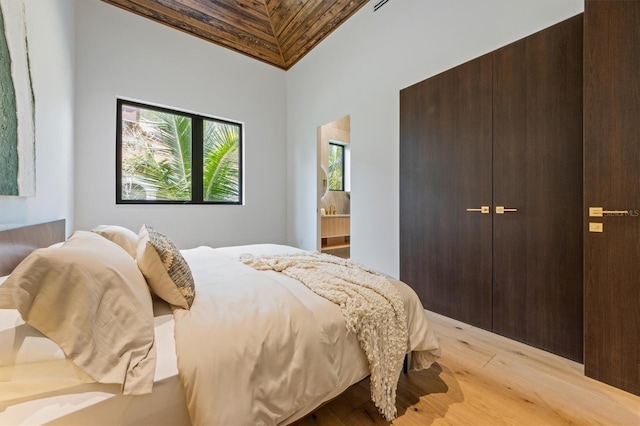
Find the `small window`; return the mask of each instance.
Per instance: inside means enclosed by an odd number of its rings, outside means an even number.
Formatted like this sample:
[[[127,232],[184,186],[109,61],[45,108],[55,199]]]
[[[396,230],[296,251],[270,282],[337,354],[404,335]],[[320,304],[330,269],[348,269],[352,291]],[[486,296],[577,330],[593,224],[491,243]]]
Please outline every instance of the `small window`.
[[[171,203],[190,204],[242,204],[242,124],[119,99],[117,103],[117,148],[116,203],[121,204]]]
[[[328,170],[329,178],[329,190],[336,191],[344,191],[344,169],[345,159],[344,146],[342,145],[330,142],[329,145],[329,172]]]

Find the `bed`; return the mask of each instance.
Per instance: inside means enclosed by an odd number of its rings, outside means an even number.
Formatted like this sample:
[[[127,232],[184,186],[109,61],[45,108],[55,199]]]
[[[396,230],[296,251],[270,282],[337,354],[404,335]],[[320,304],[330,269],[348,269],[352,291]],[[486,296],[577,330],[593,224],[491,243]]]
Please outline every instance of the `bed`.
[[[341,308],[285,273],[251,267],[245,258],[262,259],[304,255],[303,251],[287,246],[267,244],[221,248],[201,247],[180,251],[195,287],[162,284],[163,277],[153,276],[160,262],[168,263],[158,247],[172,242],[149,227],[137,233],[114,227],[75,232],[64,244],[64,221],[60,221],[0,232],[0,308],[0,364],[0,424],[129,424],[133,425],[154,424],[290,424],[371,374],[370,361],[354,331],[349,332]],[[40,281],[52,281],[50,270],[34,272],[32,257],[59,258],[64,262],[78,253],[89,256],[93,249],[85,245],[97,244],[95,253],[108,253],[109,262],[131,258],[149,287],[142,291],[107,284],[96,300],[95,314],[82,321],[68,319],[86,306],[68,305],[68,299],[85,301],[84,294],[59,296],[68,290],[49,283],[45,289],[38,287]],[[391,279],[405,306],[407,329],[406,346],[412,368],[427,368],[439,355],[438,344],[415,293],[404,284]],[[108,331],[126,322],[131,314],[105,312],[112,305],[120,306],[121,292],[130,300],[137,294],[145,306],[137,309],[144,325],[130,324],[107,339],[107,346],[85,358],[83,353],[88,345],[68,341],[79,323],[104,321]],[[27,276],[24,288],[37,296],[22,297],[29,300],[29,310],[15,301],[6,302],[8,288],[14,293],[20,274]],[[64,314],[48,311],[41,323],[32,313],[46,297],[54,298],[56,308],[64,304]],[[96,369],[93,357],[118,348],[118,361],[109,360],[108,368]],[[78,268],[74,266],[63,274],[58,285],[65,286]],[[162,239],[152,258],[147,255],[150,242],[160,235]],[[21,262],[35,248],[57,244],[55,248],[37,251]],[[135,330],[135,345],[127,340],[127,330]],[[100,276],[93,284],[117,280]],[[34,274],[39,276],[35,284],[28,281]],[[47,329],[50,322],[55,323],[56,330]],[[127,363],[119,362],[126,351]],[[20,305],[18,312],[10,303]]]

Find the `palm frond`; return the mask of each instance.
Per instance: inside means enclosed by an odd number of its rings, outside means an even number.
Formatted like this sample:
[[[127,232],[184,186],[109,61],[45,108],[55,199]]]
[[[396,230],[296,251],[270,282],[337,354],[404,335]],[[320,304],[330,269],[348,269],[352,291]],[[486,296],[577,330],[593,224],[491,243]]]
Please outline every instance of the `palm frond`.
[[[237,125],[209,121],[205,121],[204,137],[203,192],[204,201],[239,201],[240,170],[239,157],[240,152],[239,129]]]
[[[329,190],[344,190],[343,185],[343,162],[344,148],[338,145],[330,144],[329,147],[329,157],[328,162],[329,168],[328,172],[329,178]]]
[[[136,122],[130,122],[126,124],[123,139],[130,141],[125,143],[126,159],[123,158],[123,175],[128,177],[130,181],[142,186],[147,193],[147,198],[152,194],[152,198],[159,200],[191,200],[191,119],[187,117],[153,110],[141,109],[140,119]]]
[[[186,116],[148,109],[141,109],[137,121],[124,122],[123,133],[123,158],[122,162],[123,184],[123,199],[143,198],[161,200],[192,200],[191,172],[192,168],[192,119]],[[239,125],[204,119],[203,132],[204,139],[203,154],[203,201],[237,202],[240,198],[240,150]]]

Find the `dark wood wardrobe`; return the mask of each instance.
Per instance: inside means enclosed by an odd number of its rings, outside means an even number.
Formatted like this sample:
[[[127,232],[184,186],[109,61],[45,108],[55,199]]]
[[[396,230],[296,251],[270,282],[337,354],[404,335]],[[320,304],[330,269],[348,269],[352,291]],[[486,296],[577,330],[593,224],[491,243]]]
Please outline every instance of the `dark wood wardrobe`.
[[[582,134],[583,87],[582,74],[583,17],[579,15],[476,59],[402,90],[400,94],[400,278],[415,289],[427,309],[437,312],[578,361],[583,358]]]
[[[584,362],[586,375],[640,396],[640,0],[608,1],[587,0],[585,5],[584,22],[584,151],[585,177],[584,181],[585,309],[585,351]],[[594,207],[601,208],[603,212],[589,210]]]

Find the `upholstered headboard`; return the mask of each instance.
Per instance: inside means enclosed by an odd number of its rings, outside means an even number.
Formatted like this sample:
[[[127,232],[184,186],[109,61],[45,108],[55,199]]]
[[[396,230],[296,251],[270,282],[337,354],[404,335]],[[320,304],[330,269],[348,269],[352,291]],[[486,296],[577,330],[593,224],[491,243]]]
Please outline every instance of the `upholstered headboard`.
[[[0,276],[7,275],[30,253],[37,248],[46,247],[52,244],[65,240],[65,219],[55,221],[5,230],[0,232]]]

